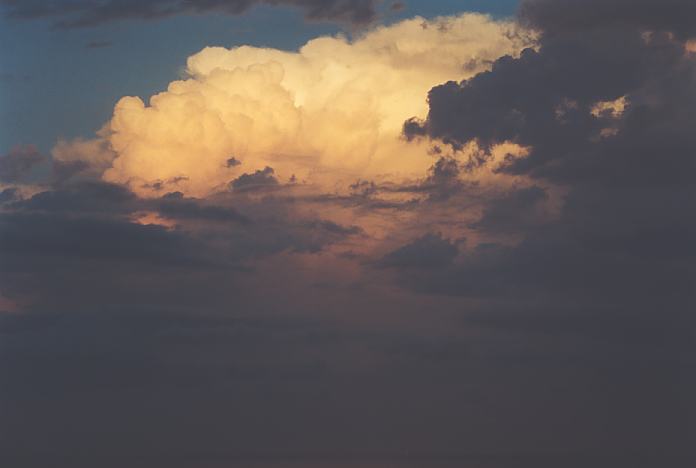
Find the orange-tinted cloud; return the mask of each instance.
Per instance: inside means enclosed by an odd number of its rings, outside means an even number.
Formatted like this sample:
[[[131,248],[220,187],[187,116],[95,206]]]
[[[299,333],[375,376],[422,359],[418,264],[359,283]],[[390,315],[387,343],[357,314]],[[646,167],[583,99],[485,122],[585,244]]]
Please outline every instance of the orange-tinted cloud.
[[[294,181],[319,185],[325,189],[348,185],[357,179],[382,177],[397,180],[421,176],[432,163],[424,145],[403,140],[400,132],[405,119],[427,113],[426,95],[429,89],[442,81],[464,79],[489,68],[491,62],[504,54],[518,54],[522,48],[533,43],[533,36],[509,22],[493,20],[477,13],[431,20],[417,18],[373,30],[352,41],[341,36],[316,38],[295,52],[244,46],[232,49],[207,48],[188,58],[188,79],[172,82],[166,91],[152,97],[147,105],[138,97],[123,97],[116,106],[104,135],[117,157],[103,175],[106,181],[125,184],[140,195],[152,196],[163,190],[202,196],[224,189],[235,178],[271,167],[278,182]]]

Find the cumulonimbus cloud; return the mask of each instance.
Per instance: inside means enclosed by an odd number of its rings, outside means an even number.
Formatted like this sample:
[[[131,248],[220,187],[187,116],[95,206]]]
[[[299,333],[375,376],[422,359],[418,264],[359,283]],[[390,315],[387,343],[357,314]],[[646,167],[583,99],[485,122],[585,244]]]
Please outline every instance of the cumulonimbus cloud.
[[[116,104],[113,117],[102,134],[117,156],[104,174],[105,181],[124,184],[140,195],[155,195],[157,190],[178,191],[199,197],[226,188],[235,178],[271,167],[280,183],[290,180],[330,187],[364,178],[421,176],[433,162],[423,145],[406,142],[401,135],[404,119],[427,113],[426,93],[433,86],[444,81],[464,79],[485,70],[501,55],[515,55],[534,42],[534,35],[507,21],[496,21],[485,15],[468,14],[431,20],[416,18],[373,30],[352,41],[341,36],[314,38],[296,52],[246,46],[234,48],[209,47],[188,58],[186,79],[171,82],[167,90],[151,98],[147,104],[137,97],[124,97]]]

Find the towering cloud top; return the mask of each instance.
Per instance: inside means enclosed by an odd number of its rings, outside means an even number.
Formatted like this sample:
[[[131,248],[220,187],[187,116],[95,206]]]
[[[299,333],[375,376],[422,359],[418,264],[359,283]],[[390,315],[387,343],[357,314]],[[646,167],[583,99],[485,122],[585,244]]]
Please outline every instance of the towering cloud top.
[[[116,106],[107,137],[117,155],[112,167],[104,174],[107,181],[129,184],[134,191],[147,194],[156,183],[170,184],[166,189],[201,195],[217,190],[242,174],[273,167],[282,182],[291,178],[326,185],[379,174],[409,175],[422,174],[431,163],[423,149],[400,138],[403,121],[413,115],[424,115],[426,108],[425,94],[432,86],[445,80],[466,78],[487,69],[494,59],[506,54],[515,55],[532,43],[534,37],[509,22],[497,22],[484,15],[471,14],[429,21],[418,18],[374,30],[352,42],[341,36],[314,39],[295,52],[244,46],[235,49],[207,48],[188,59],[189,79],[172,82],[166,91],[151,98],[148,106],[136,97],[124,97]],[[237,164],[227,164],[232,157]]]

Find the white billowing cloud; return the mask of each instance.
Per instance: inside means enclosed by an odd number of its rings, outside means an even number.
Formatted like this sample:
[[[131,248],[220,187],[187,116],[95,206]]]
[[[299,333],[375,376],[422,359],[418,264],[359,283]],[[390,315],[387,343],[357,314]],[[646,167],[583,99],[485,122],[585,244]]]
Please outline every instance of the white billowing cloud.
[[[433,160],[426,155],[425,143],[405,142],[400,136],[404,120],[427,113],[426,95],[430,88],[447,80],[461,80],[489,68],[491,61],[505,54],[515,55],[534,42],[533,34],[519,29],[514,23],[474,13],[431,20],[417,18],[377,28],[352,41],[342,36],[314,38],[296,52],[246,46],[230,49],[211,46],[188,58],[188,79],[172,82],[166,91],[152,97],[147,106],[138,97],[124,97],[117,103],[106,137],[117,156],[103,177],[107,181],[127,184],[139,195],[155,195],[154,187],[200,196],[225,188],[235,177],[271,166],[281,183],[294,175],[299,180],[329,188],[361,178],[397,178],[422,175]]]

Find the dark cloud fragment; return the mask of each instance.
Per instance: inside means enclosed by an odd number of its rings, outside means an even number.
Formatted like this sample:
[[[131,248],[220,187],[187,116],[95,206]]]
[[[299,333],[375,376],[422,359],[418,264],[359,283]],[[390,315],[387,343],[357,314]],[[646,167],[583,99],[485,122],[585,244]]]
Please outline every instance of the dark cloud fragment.
[[[226,162],[226,167],[229,168],[235,167],[241,165],[241,161],[240,161],[234,157],[230,157]]]
[[[9,188],[1,191],[0,192],[0,204],[16,200],[18,197],[17,189],[15,188]]]
[[[522,188],[505,194],[499,198],[489,201],[479,220],[472,224],[474,228],[493,233],[525,232],[531,227],[539,225],[543,216],[539,209],[539,204],[548,198],[545,190],[537,185],[532,187]]]
[[[164,180],[158,180],[152,183],[147,183],[143,185],[143,188],[147,188],[151,189],[155,191],[161,191],[167,188],[172,190],[172,187],[176,187],[180,182],[188,180],[188,177],[184,176],[179,176]]]
[[[263,169],[250,174],[246,173],[241,175],[230,183],[230,187],[235,191],[241,192],[267,189],[276,187],[280,184],[275,176],[273,168],[267,166]]]
[[[0,254],[6,260],[32,256],[41,256],[48,258],[114,260],[135,260],[141,262],[154,262],[172,265],[193,266],[208,263],[193,252],[199,251],[182,234],[168,231],[161,226],[136,224],[119,220],[81,217],[77,218],[68,218],[53,214],[37,214],[12,213],[2,215],[0,222]]]
[[[171,217],[175,219],[184,219],[203,220],[227,222],[233,222],[247,224],[251,222],[250,218],[240,213],[234,208],[208,203],[204,201],[193,198],[188,198],[179,192],[173,192],[164,196],[157,201],[154,206],[160,214]]]
[[[447,156],[441,156],[430,168],[427,176],[415,189],[428,193],[428,199],[432,201],[445,201],[462,190],[462,184],[458,177],[462,169],[461,165],[457,159]]]
[[[696,15],[696,4],[690,0],[525,0],[520,5],[519,16],[523,22],[548,34],[565,34],[569,32],[606,28],[624,28],[648,31],[666,31],[673,32],[682,39],[696,35],[696,26],[691,19]]]
[[[405,2],[399,1],[393,1],[390,5],[390,10],[394,12],[399,12],[405,9],[407,7],[406,6]]]
[[[91,41],[87,43],[85,47],[88,49],[101,49],[110,47],[114,44],[111,41],[101,40],[97,41]]]
[[[37,165],[47,161],[46,157],[40,153],[36,147],[32,145],[22,145],[13,147],[6,155],[0,156],[0,182],[12,183],[23,182],[27,182],[31,172]]]
[[[108,183],[93,181],[85,181],[66,185],[57,189],[40,192],[29,198],[18,201],[10,207],[19,212],[68,213],[98,215],[109,215],[126,214],[140,206],[140,203],[132,192],[122,186]]]
[[[376,17],[376,0],[370,0],[54,0],[50,1],[36,0],[1,0],[0,4],[3,8],[5,16],[12,19],[51,19],[59,28],[71,28],[92,27],[102,24],[125,20],[154,20],[178,15],[216,13],[231,15],[239,15],[256,5],[266,4],[270,5],[293,6],[303,10],[308,20],[337,21],[353,24],[367,24]]]
[[[310,227],[324,230],[332,234],[344,235],[346,236],[351,235],[355,235],[363,233],[363,229],[358,226],[346,226],[327,220],[315,220],[308,223]]]
[[[422,269],[445,267],[451,264],[459,251],[457,245],[442,237],[442,234],[427,234],[387,254],[378,262],[378,266],[391,268]]]

